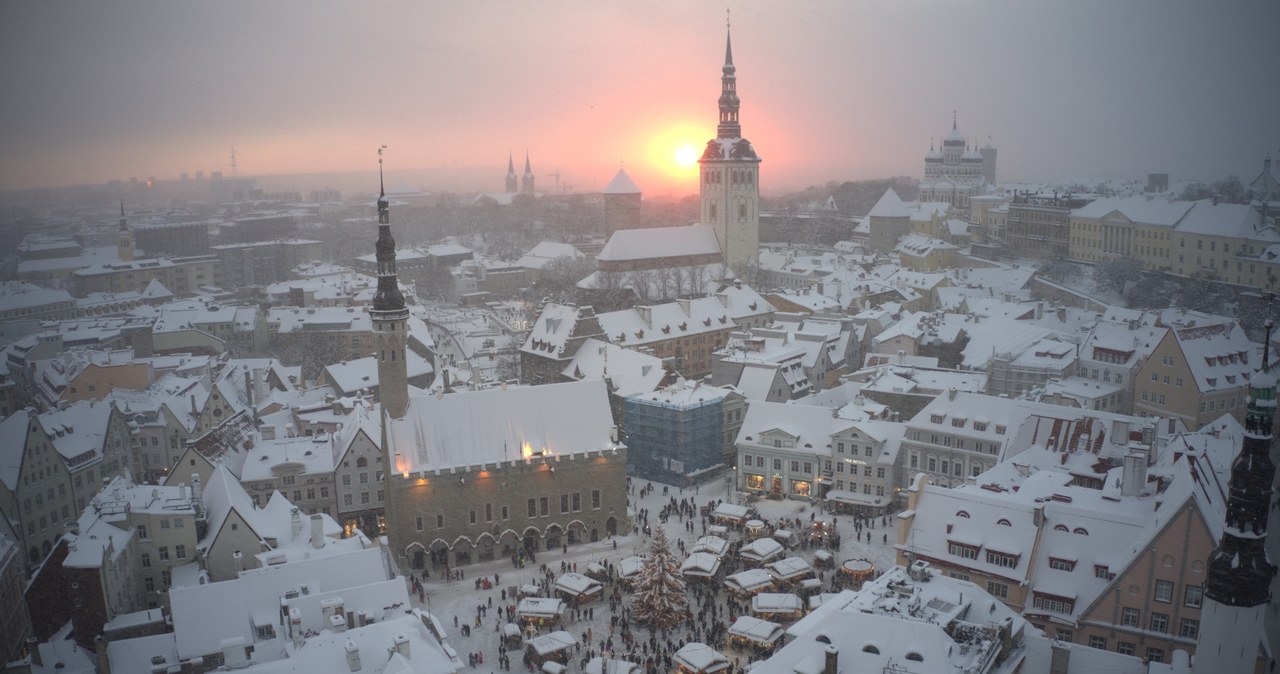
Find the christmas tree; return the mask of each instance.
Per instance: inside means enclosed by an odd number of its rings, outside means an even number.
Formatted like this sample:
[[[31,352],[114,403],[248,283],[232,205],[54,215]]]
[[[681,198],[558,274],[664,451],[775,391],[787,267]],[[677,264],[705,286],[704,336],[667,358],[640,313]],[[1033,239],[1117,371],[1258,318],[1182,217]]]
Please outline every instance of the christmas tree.
[[[635,586],[632,610],[637,621],[654,629],[669,629],[688,619],[689,615],[684,581],[680,574],[679,567],[671,552],[663,528],[657,527],[648,555]]]

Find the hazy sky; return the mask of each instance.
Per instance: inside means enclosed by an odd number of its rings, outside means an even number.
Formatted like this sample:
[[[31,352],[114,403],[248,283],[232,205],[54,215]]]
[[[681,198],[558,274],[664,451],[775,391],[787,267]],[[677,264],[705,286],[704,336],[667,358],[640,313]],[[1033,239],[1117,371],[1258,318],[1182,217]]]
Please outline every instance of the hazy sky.
[[[182,171],[228,171],[234,145],[241,175],[375,169],[377,145],[388,144],[388,172],[430,168],[442,184],[415,187],[501,191],[508,151],[529,152],[542,190],[554,189],[553,171],[578,190],[602,188],[622,162],[647,194],[696,192],[696,179],[673,160],[681,145],[699,148],[714,134],[725,36],[725,3],[686,0],[394,2],[282,0],[31,2],[0,0],[0,188],[103,182],[128,176],[174,178]],[[978,2],[875,0],[731,0],[742,127],[762,157],[761,188],[774,191],[833,181],[919,173],[931,139],[947,134],[956,108],[962,132],[998,147],[1000,180],[1142,177],[1149,171],[1168,171],[1174,179],[1256,175],[1267,152],[1280,157],[1280,1],[1104,0]]]

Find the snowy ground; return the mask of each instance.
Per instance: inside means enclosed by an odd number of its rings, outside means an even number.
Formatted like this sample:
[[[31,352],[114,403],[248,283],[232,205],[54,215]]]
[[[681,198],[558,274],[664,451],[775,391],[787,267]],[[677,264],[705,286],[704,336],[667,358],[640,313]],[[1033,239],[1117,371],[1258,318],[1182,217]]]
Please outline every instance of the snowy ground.
[[[462,580],[448,581],[435,577],[425,583],[427,608],[446,626],[450,642],[466,663],[469,653],[483,654],[483,663],[475,666],[474,671],[498,672],[500,637],[497,627],[499,612],[505,604],[515,604],[510,597],[504,604],[500,590],[534,582],[542,576],[540,566],[545,563],[558,577],[561,561],[576,565],[579,572],[585,572],[587,563],[608,561],[615,564],[623,558],[645,552],[651,539],[638,531],[626,536],[610,540],[569,546],[567,554],[558,550],[537,552],[537,563],[517,569],[506,559],[468,565],[462,569],[465,576]],[[650,527],[664,526],[676,560],[682,560],[686,557],[675,546],[680,540],[689,548],[702,535],[701,520],[695,517],[694,533],[685,529],[685,520],[672,516],[665,525],[659,525],[658,512],[673,498],[678,500],[692,497],[699,508],[712,499],[734,502],[726,480],[712,480],[695,490],[670,487],[664,496],[662,484],[653,483],[655,488],[642,499],[636,496],[649,482],[634,479],[631,493],[630,506],[633,512],[648,508]],[[834,553],[836,566],[848,559],[865,558],[882,571],[893,564],[895,555],[892,546],[896,538],[896,520],[890,515],[887,528],[878,518],[870,532],[872,543],[866,542],[866,528],[861,541],[855,541],[855,525],[853,516],[834,515],[835,525],[841,536],[840,549]],[[568,609],[562,628],[581,639],[589,627],[596,642],[590,647],[598,652],[601,635],[609,635],[610,617],[609,602],[605,599],[586,604],[594,609],[593,620],[572,620]],[[750,504],[770,523],[798,518],[807,527],[814,510],[807,501],[760,501]],[[490,590],[476,590],[474,580],[485,577],[492,580],[496,573],[501,581]],[[812,564],[815,547],[806,549],[792,548],[785,555],[802,557]],[[509,652],[512,671],[523,671],[522,652]],[[487,608],[479,628],[474,625],[479,604]],[[579,654],[570,660],[569,672],[579,672]],[[824,588],[830,588],[833,570],[824,573]],[[460,627],[465,624],[471,624],[470,636],[464,636]],[[731,529],[726,537],[731,542],[741,537]],[[832,515],[818,511],[815,516],[831,521]],[[623,591],[624,603],[630,604],[630,592]],[[583,643],[581,653],[586,654],[589,645]],[[606,595],[613,591],[611,585],[606,587]],[[682,635],[671,637],[678,641]]]

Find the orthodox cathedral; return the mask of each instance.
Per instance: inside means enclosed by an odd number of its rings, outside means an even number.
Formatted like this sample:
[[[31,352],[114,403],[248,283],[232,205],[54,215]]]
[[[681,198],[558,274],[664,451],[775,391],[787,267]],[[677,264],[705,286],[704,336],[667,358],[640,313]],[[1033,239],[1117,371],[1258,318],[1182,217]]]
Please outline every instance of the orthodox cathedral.
[[[995,183],[997,151],[989,142],[980,149],[975,141],[970,143],[958,129],[956,119],[953,113],[953,128],[943,141],[940,151],[932,144],[925,158],[924,174],[920,186],[920,201],[925,202],[944,202],[958,209],[968,209],[970,197],[983,194],[988,186]]]

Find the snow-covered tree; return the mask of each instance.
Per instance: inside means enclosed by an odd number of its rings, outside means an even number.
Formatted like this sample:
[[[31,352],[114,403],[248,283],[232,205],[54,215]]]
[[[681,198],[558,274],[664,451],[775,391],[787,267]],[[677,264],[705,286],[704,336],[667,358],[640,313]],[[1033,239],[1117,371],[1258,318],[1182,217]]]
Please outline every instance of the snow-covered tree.
[[[671,628],[687,620],[689,616],[684,580],[680,575],[679,565],[674,558],[662,527],[656,527],[649,553],[635,586],[632,610],[637,621],[654,629],[666,629]]]

